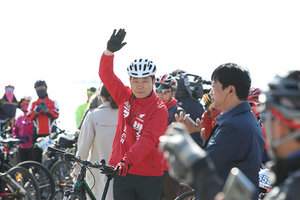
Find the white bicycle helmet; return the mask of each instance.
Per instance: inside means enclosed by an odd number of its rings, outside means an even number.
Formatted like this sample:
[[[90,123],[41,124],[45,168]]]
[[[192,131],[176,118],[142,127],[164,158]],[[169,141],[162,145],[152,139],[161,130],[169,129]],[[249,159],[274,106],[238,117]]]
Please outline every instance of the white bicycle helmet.
[[[171,75],[169,74],[165,74],[156,79],[156,83],[155,84],[158,89],[161,85],[161,87],[166,86],[170,88],[176,89],[177,87],[177,83],[176,79]]]
[[[156,72],[156,65],[151,61],[147,59],[140,59],[138,60],[134,60],[128,68],[127,67],[127,72],[129,76],[139,78],[150,76],[154,76]]]

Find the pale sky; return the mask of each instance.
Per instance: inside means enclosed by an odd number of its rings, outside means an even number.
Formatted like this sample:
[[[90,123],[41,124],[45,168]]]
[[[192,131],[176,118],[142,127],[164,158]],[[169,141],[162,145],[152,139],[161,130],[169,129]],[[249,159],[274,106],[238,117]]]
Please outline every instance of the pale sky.
[[[16,87],[15,92],[19,100],[23,95],[30,95],[37,99],[33,86],[34,82],[39,79],[43,79],[47,81],[49,96],[58,100],[60,107],[62,120],[75,120],[73,116],[77,106],[86,100],[85,91],[88,85],[97,87],[100,82],[98,75],[98,67],[101,54],[106,49],[106,44],[114,29],[125,28],[127,34],[124,41],[128,43],[120,51],[115,53],[115,73],[128,85],[127,67],[135,58],[148,58],[156,64],[158,69],[157,76],[177,69],[181,69],[201,76],[205,79],[210,79],[211,72],[222,63],[233,62],[248,69],[252,77],[253,86],[265,89],[267,84],[276,74],[292,69],[300,69],[299,57],[300,37],[299,21],[300,17],[298,1],[259,0],[249,1],[234,0],[198,1],[155,0],[151,1],[94,1],[62,0],[44,1],[40,0],[32,1],[17,1],[0,1],[0,65],[1,69],[0,88],[4,95],[4,85],[11,84]],[[84,81],[90,84],[76,84]]]

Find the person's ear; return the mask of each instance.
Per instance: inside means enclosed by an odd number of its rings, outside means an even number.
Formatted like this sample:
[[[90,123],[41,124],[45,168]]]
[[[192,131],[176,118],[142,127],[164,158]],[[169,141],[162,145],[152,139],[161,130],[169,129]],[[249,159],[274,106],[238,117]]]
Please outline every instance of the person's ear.
[[[235,87],[233,85],[229,85],[231,86],[228,86],[229,92],[230,93],[235,92]]]

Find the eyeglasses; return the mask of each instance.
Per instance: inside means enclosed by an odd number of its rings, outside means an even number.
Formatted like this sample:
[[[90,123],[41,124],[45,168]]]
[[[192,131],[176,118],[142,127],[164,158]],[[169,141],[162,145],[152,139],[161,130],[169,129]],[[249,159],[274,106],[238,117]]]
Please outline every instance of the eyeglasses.
[[[167,89],[156,89],[156,93],[159,93],[166,94],[171,92],[171,90]]]
[[[6,88],[6,91],[11,92],[15,91],[14,90],[13,88]]]

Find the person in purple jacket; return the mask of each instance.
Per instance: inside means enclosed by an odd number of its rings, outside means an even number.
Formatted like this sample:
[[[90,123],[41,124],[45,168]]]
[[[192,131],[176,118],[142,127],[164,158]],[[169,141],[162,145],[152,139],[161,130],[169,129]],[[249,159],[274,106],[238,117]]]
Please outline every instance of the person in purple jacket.
[[[12,137],[15,138],[21,139],[21,143],[22,143],[19,148],[19,153],[21,163],[23,161],[31,160],[31,151],[30,147],[32,146],[33,124],[34,123],[27,118],[28,106],[31,100],[31,97],[25,97],[20,100],[20,105],[21,109],[24,113],[20,115],[15,122],[12,133]]]

